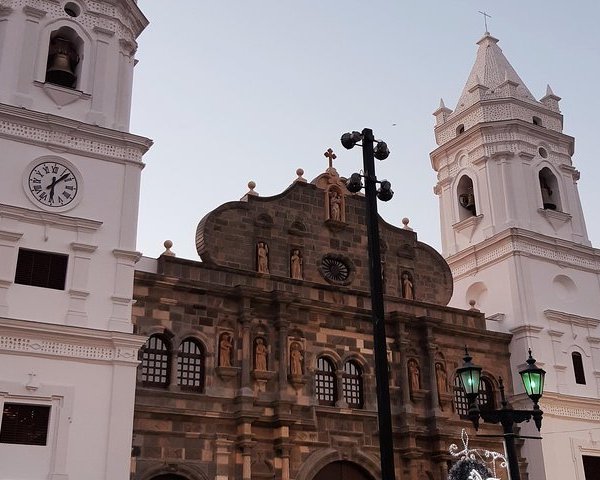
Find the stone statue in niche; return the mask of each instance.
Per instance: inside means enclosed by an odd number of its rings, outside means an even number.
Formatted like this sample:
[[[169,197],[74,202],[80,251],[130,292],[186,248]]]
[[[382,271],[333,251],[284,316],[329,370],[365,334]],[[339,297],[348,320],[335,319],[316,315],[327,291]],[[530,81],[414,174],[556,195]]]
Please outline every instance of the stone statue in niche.
[[[290,346],[290,372],[292,376],[301,376],[303,373],[303,353],[301,345],[297,342],[293,342]]]
[[[268,259],[268,245],[264,242],[260,241],[257,245],[257,272],[262,273],[269,274]]]
[[[268,351],[267,347],[263,338],[259,337],[255,340],[255,344],[254,353],[255,353],[254,366],[255,370],[260,371],[267,371],[267,357]]]
[[[408,362],[408,368],[410,389],[411,393],[413,393],[420,389],[420,370],[417,361],[411,358]]]
[[[299,249],[294,249],[291,254],[290,261],[290,275],[292,279],[303,279],[302,266],[303,268],[303,260]]]
[[[342,214],[341,210],[342,204],[342,199],[340,194],[335,190],[331,190],[329,194],[330,206],[330,219],[336,221],[342,221]]]
[[[408,272],[403,272],[401,276],[402,284],[402,298],[414,300],[414,292],[413,283],[410,276]]]
[[[233,346],[231,337],[231,333],[224,333],[220,336],[219,347],[219,366],[224,367],[232,367],[232,354]]]
[[[438,393],[438,399],[440,407],[442,406],[442,401],[440,396],[448,391],[448,387],[447,376],[444,365],[438,362],[435,365],[436,380]]]
[[[448,392],[447,376],[444,365],[438,362],[435,365],[437,384],[438,388],[438,392],[443,393]]]

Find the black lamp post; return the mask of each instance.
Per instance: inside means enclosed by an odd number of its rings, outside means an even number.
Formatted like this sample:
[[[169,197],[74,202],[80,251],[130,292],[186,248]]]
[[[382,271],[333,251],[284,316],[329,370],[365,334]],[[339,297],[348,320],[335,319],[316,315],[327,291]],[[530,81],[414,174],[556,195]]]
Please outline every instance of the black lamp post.
[[[520,474],[515,444],[514,424],[516,424],[533,419],[539,432],[541,426],[543,413],[540,408],[538,402],[543,393],[545,371],[536,365],[530,349],[526,367],[519,372],[526,392],[534,403],[533,410],[514,410],[508,403],[505,397],[503,381],[499,378],[502,408],[497,410],[488,410],[480,411],[477,404],[481,374],[482,369],[471,362],[472,358],[465,347],[465,354],[463,367],[456,370],[469,403],[469,416],[476,430],[478,430],[480,418],[489,423],[500,423],[503,427],[503,435],[508,465],[510,480],[520,480]]]
[[[356,193],[363,188],[362,177],[365,181],[366,215],[368,242],[369,270],[370,279],[372,319],[373,327],[376,385],[381,465],[381,480],[395,480],[393,450],[392,423],[390,403],[386,338],[385,327],[383,294],[377,206],[376,199],[387,201],[391,199],[393,195],[390,182],[386,180],[378,182],[375,174],[374,159],[385,160],[389,155],[389,151],[385,142],[375,140],[372,130],[367,128],[361,132],[344,133],[341,138],[341,144],[349,150],[362,141],[364,174],[353,173],[347,181],[347,187],[350,192]],[[377,183],[381,185],[377,190]]]

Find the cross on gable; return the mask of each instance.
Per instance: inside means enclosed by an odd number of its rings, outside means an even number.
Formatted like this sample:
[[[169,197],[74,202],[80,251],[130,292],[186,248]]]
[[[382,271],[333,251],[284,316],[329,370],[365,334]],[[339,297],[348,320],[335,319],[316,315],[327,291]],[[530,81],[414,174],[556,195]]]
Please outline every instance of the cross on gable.
[[[329,168],[333,168],[333,160],[337,158],[336,154],[335,154],[331,148],[328,148],[326,152],[324,152],[324,156],[328,158],[329,162]]]

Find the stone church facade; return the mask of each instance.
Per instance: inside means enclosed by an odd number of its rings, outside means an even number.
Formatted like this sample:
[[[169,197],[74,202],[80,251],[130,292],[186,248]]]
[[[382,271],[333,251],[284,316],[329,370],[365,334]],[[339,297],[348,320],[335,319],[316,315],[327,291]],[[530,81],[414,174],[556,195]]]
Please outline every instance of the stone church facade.
[[[141,355],[135,408],[132,477],[137,480],[274,479],[310,480],[323,478],[380,479],[372,331],[370,312],[365,201],[362,195],[349,193],[334,168],[330,168],[310,183],[300,176],[282,194],[262,199],[251,190],[241,201],[226,203],[206,215],[198,224],[196,242],[201,262],[178,258],[168,250],[156,260],[142,259],[135,275],[133,319],[137,333],[149,337]],[[484,315],[475,309],[465,310],[447,307],[454,288],[449,265],[434,249],[420,242],[408,225],[400,229],[380,220],[380,227],[396,474],[396,479],[437,480],[447,479],[450,443],[459,442],[461,428],[472,428],[464,417],[466,401],[454,385],[456,367],[461,367],[465,343],[483,369],[482,408],[495,406],[498,378],[510,379],[509,335],[486,330]],[[478,446],[503,451],[499,438],[477,438]],[[498,433],[497,426],[481,425],[481,433]]]

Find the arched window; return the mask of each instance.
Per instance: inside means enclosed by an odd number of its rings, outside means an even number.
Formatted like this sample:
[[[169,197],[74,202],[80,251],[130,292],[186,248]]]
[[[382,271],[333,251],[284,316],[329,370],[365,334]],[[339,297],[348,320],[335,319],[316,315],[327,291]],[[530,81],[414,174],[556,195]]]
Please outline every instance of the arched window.
[[[473,216],[477,215],[476,210],[473,182],[469,176],[463,175],[458,182],[457,191],[457,196],[459,204],[459,220],[463,220]]]
[[[469,405],[468,400],[462,386],[459,376],[457,375],[454,379],[454,385],[453,383],[454,393],[454,407],[457,414],[462,417],[468,415]]]
[[[494,398],[492,382],[487,378],[481,376],[480,382],[478,400],[479,408],[482,410],[493,410],[495,405]]]
[[[315,394],[319,404],[334,406],[336,399],[336,377],[334,365],[327,357],[319,357],[317,361],[317,368],[315,374]]]
[[[562,211],[559,191],[558,186],[558,182],[555,176],[548,167],[543,167],[539,173],[539,182],[542,198],[543,208],[547,210],[553,210]]]
[[[464,124],[461,124],[457,126],[456,130],[456,134],[457,136],[463,134],[465,130]]]
[[[81,68],[80,62],[83,51],[83,41],[74,30],[68,27],[62,27],[51,33],[49,42],[45,81],[57,85],[68,88],[76,89],[78,85],[78,80]]]
[[[582,358],[582,355],[578,352],[574,352],[571,354],[572,358],[575,380],[577,384],[586,384],[585,375]]]
[[[353,361],[348,361],[344,364],[343,381],[343,391],[344,399],[349,406],[353,408],[363,408],[363,394],[362,371],[359,365]]]
[[[202,391],[204,386],[204,378],[205,358],[204,351],[200,343],[196,340],[190,338],[183,341],[180,345],[177,355],[177,383],[181,386],[182,390]]]
[[[150,337],[146,343],[142,353],[141,364],[141,379],[144,386],[168,387],[170,378],[170,345],[162,336],[157,334]]]
[[[533,124],[538,126],[542,126],[542,119],[540,117],[534,116],[532,118],[532,122]]]
[[[494,395],[492,383],[488,378],[482,377],[481,376],[477,400],[480,410],[489,410],[494,409],[495,404],[494,399]],[[454,381],[454,407],[457,414],[463,417],[468,415],[469,405],[468,400],[461,384],[459,376],[455,376]]]

